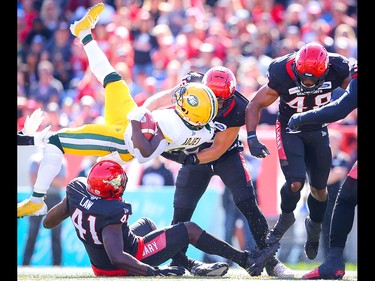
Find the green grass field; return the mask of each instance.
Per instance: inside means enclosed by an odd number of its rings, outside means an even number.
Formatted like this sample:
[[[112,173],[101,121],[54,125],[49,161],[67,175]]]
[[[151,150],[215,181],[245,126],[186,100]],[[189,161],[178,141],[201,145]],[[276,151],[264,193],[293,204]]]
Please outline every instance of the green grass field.
[[[262,276],[254,277],[249,276],[244,269],[237,267],[231,267],[226,275],[218,278],[212,277],[195,277],[187,273],[183,276],[177,277],[110,277],[112,278],[95,277],[92,272],[91,268],[65,267],[25,267],[19,266],[17,272],[17,280],[41,280],[46,281],[51,280],[98,281],[102,281],[106,280],[117,281],[127,279],[131,279],[132,281],[155,280],[166,280],[175,281],[187,279],[194,280],[210,280],[210,281],[226,279],[235,280],[243,280],[247,279],[260,281],[271,280],[276,280],[283,281],[300,279],[303,274],[313,269],[316,265],[312,264],[307,265],[305,264],[300,264],[293,266],[288,266],[295,271],[295,278],[290,278],[286,279],[274,277],[268,277],[264,271]],[[353,281],[358,281],[357,273],[357,269],[356,265],[346,265],[346,274],[342,280]]]

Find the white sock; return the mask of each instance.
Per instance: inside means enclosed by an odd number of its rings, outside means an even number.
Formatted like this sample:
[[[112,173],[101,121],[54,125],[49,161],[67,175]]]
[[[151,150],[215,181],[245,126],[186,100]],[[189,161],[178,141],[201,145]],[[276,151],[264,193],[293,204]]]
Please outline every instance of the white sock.
[[[87,35],[91,34],[91,29],[86,29],[84,30],[83,30],[80,32],[79,33],[77,36],[80,40],[81,43],[82,41]]]
[[[34,203],[38,203],[38,204],[44,201],[44,196],[42,197],[38,197],[30,196],[29,201],[33,202]]]
[[[104,80],[105,77],[109,74],[116,71],[110,63],[109,61],[95,40],[92,40],[83,47],[85,51],[88,58],[89,65],[92,72],[98,80],[99,82],[103,84]]]
[[[43,158],[40,164],[35,185],[33,190],[34,192],[46,194],[49,187],[54,178],[57,176],[60,171],[62,163],[63,157],[63,153],[59,148],[52,144],[47,144],[45,148]]]

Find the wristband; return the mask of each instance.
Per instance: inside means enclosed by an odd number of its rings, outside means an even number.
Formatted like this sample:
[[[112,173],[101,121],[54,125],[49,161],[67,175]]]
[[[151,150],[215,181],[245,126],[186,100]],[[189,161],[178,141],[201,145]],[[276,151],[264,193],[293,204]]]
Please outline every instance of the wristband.
[[[254,138],[258,137],[256,135],[256,131],[251,131],[247,133],[247,139]]]

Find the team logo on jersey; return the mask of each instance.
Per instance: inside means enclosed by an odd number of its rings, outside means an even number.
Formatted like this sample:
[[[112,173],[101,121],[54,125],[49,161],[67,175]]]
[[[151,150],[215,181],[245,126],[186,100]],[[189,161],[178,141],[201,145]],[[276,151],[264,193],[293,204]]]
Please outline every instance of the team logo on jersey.
[[[197,107],[199,104],[199,98],[198,100],[197,96],[193,95],[189,95],[187,98],[187,101],[189,105],[193,107]]]
[[[331,89],[332,88],[332,84],[331,81],[326,81],[328,82],[324,82],[322,86],[318,88],[321,89]]]
[[[216,121],[214,121],[215,128],[219,130],[220,131],[225,131],[227,128],[228,127],[224,124]]]
[[[332,89],[332,85],[331,81],[327,81],[322,84],[322,86],[315,90],[311,91],[303,91],[301,92],[299,87],[296,87],[298,86],[289,89],[288,91],[290,95],[296,95],[301,96],[299,95],[317,94],[322,93],[322,90]]]

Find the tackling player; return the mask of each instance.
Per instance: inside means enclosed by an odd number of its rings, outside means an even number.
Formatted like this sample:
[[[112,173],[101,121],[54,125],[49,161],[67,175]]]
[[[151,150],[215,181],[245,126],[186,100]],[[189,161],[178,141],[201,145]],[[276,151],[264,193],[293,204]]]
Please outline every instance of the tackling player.
[[[96,276],[169,276],[184,275],[184,267],[188,267],[188,261],[186,255],[180,255],[180,264],[184,266],[158,266],[174,256],[190,244],[207,253],[221,256],[235,262],[249,272],[262,268],[266,259],[277,251],[278,245],[263,250],[243,251],[235,248],[226,242],[205,231],[193,222],[180,223],[157,229],[154,223],[149,218],[142,218],[129,227],[128,222],[129,217],[132,213],[131,205],[122,200],[123,193],[126,189],[127,175],[119,164],[110,160],[101,160],[91,168],[87,178],[79,177],[72,180],[67,186],[65,198],[59,203],[49,210],[43,222],[44,228],[52,228],[58,225],[70,216],[76,231],[77,236],[84,245],[90,259],[92,270]],[[227,272],[228,266],[221,274],[222,276]]]
[[[244,162],[243,145],[239,138],[240,127],[245,124],[245,111],[248,101],[243,95],[236,90],[236,80],[232,71],[225,67],[220,66],[209,69],[205,74],[190,71],[183,81],[183,86],[191,83],[200,82],[209,87],[215,94],[218,100],[219,108],[218,113],[214,120],[216,131],[213,139],[199,146],[187,154],[181,151],[161,154],[165,157],[183,165],[177,175],[173,206],[174,210],[172,223],[190,221],[200,199],[206,190],[211,179],[215,175],[220,177],[228,190],[232,193],[234,201],[237,207],[247,219],[251,231],[259,249],[267,247],[265,240],[268,230],[267,221],[257,203],[255,193],[250,174]],[[269,276],[284,277],[294,277],[293,272],[289,269],[274,256],[266,262],[265,267]],[[170,93],[161,93],[146,100],[144,104],[148,109],[153,110],[158,107],[170,105]],[[262,269],[257,272],[252,272],[252,276],[261,275]],[[171,264],[179,264],[174,259]]]
[[[271,244],[280,240],[284,234],[295,221],[294,211],[300,198],[301,189],[305,186],[306,174],[309,180],[310,190],[307,200],[309,214],[305,220],[307,239],[305,245],[305,254],[311,260],[315,259],[318,251],[322,223],[327,204],[327,181],[330,170],[332,158],[329,140],[328,130],[324,122],[302,126],[298,132],[291,132],[287,126],[288,120],[293,113],[298,113],[323,106],[331,101],[333,90],[339,87],[346,89],[350,81],[349,68],[349,62],[345,57],[335,53],[330,53],[320,44],[313,42],[305,45],[300,50],[275,59],[269,66],[267,75],[269,80],[267,84],[263,85],[249,103],[246,110],[246,127],[248,134],[248,143],[250,152],[254,157],[263,158],[269,154],[267,147],[257,140],[256,129],[259,119],[260,111],[279,99],[279,110],[276,125],[276,139],[280,166],[286,180],[280,191],[281,199],[281,213],[277,222],[270,230],[267,236],[266,242]]]
[[[83,18],[70,26],[71,33],[79,38],[88,57],[90,69],[95,76],[103,85],[105,89],[105,103],[104,108],[105,124],[89,124],[76,128],[64,128],[49,138],[49,143],[46,145],[32,196],[17,205],[17,218],[29,215],[34,215],[45,206],[44,198],[52,180],[59,172],[64,153],[85,156],[98,156],[124,163],[135,158],[141,163],[151,160],[165,151],[176,149],[182,150],[192,148],[211,139],[214,133],[214,125],[211,120],[216,116],[218,107],[216,98],[212,91],[207,87],[198,83],[179,88],[174,94],[176,102],[176,110],[172,109],[161,110],[153,113],[153,117],[158,124],[159,130],[149,141],[141,133],[140,122],[146,111],[144,107],[137,107],[129,92],[128,85],[111,65],[103,52],[93,38],[91,31],[95,26],[104,7],[104,3],[98,3],[90,9]]]

